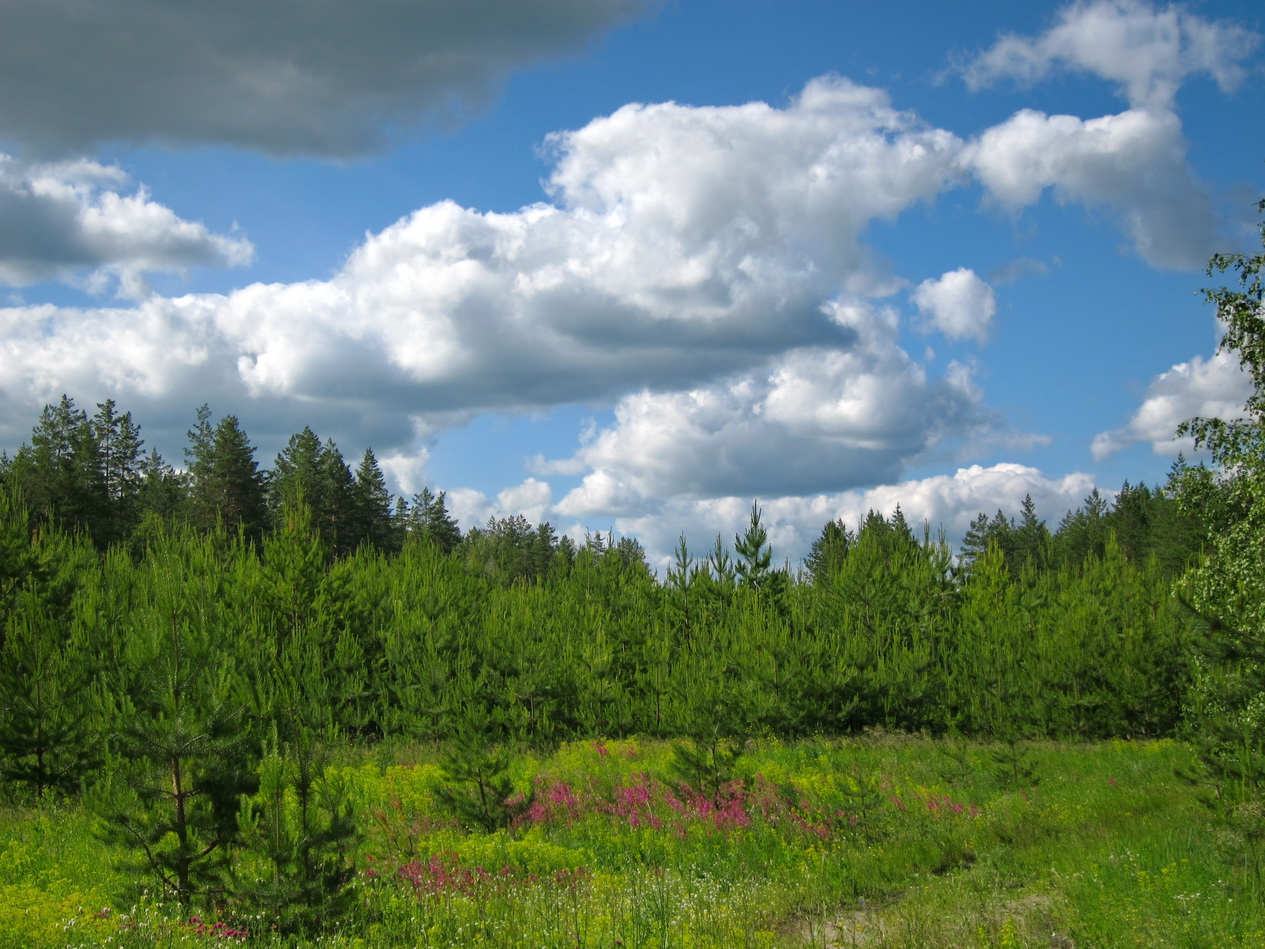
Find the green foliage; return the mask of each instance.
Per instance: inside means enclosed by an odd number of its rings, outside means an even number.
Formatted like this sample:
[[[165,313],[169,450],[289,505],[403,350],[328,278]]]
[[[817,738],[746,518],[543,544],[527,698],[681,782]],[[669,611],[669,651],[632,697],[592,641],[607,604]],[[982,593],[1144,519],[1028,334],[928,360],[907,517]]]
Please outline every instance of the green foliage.
[[[1197,777],[1216,787],[1216,799],[1230,816],[1261,799],[1265,786],[1265,582],[1265,315],[1262,311],[1264,254],[1214,255],[1208,273],[1236,272],[1238,287],[1222,287],[1204,291],[1226,329],[1219,350],[1235,353],[1254,386],[1238,419],[1199,418],[1186,421],[1178,432],[1194,435],[1197,445],[1208,450],[1219,469],[1215,473],[1187,472],[1181,483],[1184,501],[1213,524],[1207,559],[1187,574],[1182,589],[1204,629],[1191,712],[1199,740],[1202,767]],[[1265,220],[1261,221],[1261,239],[1265,246]],[[1257,207],[1265,215],[1264,200]]]
[[[232,532],[240,531],[254,543],[261,540],[268,521],[264,477],[254,458],[254,450],[234,414],[225,416],[212,428],[210,408],[205,404],[198,409],[195,427],[189,431],[189,446],[186,452],[190,482],[188,501],[189,521],[202,532],[210,532],[220,522]]]
[[[311,733],[300,728],[293,742],[279,742],[274,733],[258,766],[258,791],[242,798],[237,820],[243,852],[234,869],[233,897],[249,916],[261,916],[284,933],[314,932],[331,926],[350,909],[355,894],[348,886],[355,872],[349,857],[359,838],[347,777],[329,768],[325,752]]]
[[[805,561],[805,565],[814,584],[821,585],[826,583],[840,570],[849,550],[855,539],[840,519],[829,522],[824,526],[820,535],[814,542]]]
[[[367,449],[356,471],[352,495],[352,534],[357,544],[367,544],[379,551],[398,550],[399,540],[392,515],[393,500],[386,486],[385,480],[372,449]]]
[[[125,687],[107,698],[112,714],[111,760],[93,798],[109,840],[129,847],[137,863],[148,871],[162,890],[186,906],[198,899],[214,899],[224,892],[239,796],[250,789],[254,773],[245,708],[238,698],[231,666],[220,659],[228,652],[230,630],[225,621],[221,570],[213,542],[181,532],[150,551],[145,567],[143,604],[133,611],[125,627],[121,674]]]
[[[476,708],[467,707],[463,717],[453,733],[441,765],[444,783],[434,790],[436,804],[463,827],[489,833],[509,827],[530,808],[534,795],[530,792],[516,791],[510,772],[512,756],[507,746],[493,742],[494,724]]]
[[[445,492],[434,493],[428,488],[423,488],[422,493],[414,495],[405,517],[408,536],[435,544],[443,553],[448,554],[457,548],[461,541],[461,533],[456,521],[452,518],[447,509]]]
[[[287,509],[305,505],[311,513],[311,522],[331,555],[344,556],[352,552],[361,538],[355,526],[356,516],[353,477],[336,445],[331,441],[322,442],[309,427],[291,437],[286,447],[277,457],[267,484],[274,515],[280,515]]]
[[[761,513],[757,502],[753,500],[748,527],[743,534],[735,536],[735,551],[739,558],[735,568],[740,584],[749,587],[761,587],[766,583],[770,573],[772,556],[772,550],[768,543],[767,530],[761,522]]]
[[[719,735],[715,730],[696,739],[674,743],[670,768],[672,776],[685,787],[718,803],[738,776],[738,768],[743,752],[743,742]]]
[[[51,791],[63,794],[78,791],[82,781],[101,764],[101,729],[91,690],[94,657],[82,636],[67,637],[62,626],[45,606],[36,602],[21,611],[17,619],[8,625],[9,633],[0,660],[0,777],[23,784],[40,797]]]

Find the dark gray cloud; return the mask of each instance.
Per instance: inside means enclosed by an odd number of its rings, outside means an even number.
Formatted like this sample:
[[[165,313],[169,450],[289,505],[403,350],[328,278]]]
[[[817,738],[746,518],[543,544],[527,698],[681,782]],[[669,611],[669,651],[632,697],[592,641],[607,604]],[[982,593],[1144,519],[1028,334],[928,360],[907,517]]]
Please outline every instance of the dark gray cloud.
[[[649,6],[652,0],[180,0],[6,0],[0,7],[0,133],[10,142],[47,152],[78,152],[106,141],[189,144],[220,143],[272,153],[350,157],[373,149],[392,126],[408,125],[429,114],[478,108],[509,70],[539,59],[578,50],[594,36]]]

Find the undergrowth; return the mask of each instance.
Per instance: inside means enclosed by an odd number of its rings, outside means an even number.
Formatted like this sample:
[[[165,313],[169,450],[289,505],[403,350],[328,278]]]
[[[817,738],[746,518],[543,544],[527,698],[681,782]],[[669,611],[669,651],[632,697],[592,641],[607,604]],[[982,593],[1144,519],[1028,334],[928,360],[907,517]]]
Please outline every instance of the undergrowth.
[[[0,810],[0,949],[79,946],[509,947],[893,947],[1196,947],[1265,945],[1265,918],[1258,884],[1191,788],[1173,776],[1190,754],[1174,741],[1003,747],[887,736],[883,738],[749,743],[732,764],[732,779],[717,787],[682,784],[672,745],[649,741],[572,742],[543,757],[520,752],[508,759],[509,826],[479,831],[444,808],[443,749],[393,747],[389,761],[345,753],[337,767],[355,799],[362,841],[352,856],[352,897],[319,935],[284,935],[267,916],[227,903],[182,909],[147,896],[124,902],[132,883],[112,868],[123,861],[94,835],[92,820],[73,800]],[[1025,782],[1016,784],[1017,768],[998,769],[998,755],[1023,754]]]

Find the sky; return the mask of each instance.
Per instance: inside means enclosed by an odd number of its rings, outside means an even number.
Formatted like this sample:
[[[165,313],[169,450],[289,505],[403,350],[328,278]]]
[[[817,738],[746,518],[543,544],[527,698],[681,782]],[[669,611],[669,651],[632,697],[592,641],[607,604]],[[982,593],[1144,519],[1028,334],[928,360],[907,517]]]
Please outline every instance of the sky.
[[[636,536],[661,566],[683,533],[696,553],[742,529],[757,500],[778,560],[797,564],[827,521],[895,510],[956,542],[978,512],[1015,511],[1029,493],[1052,528],[1096,487],[1110,497],[1125,480],[1161,484],[1183,444],[1171,435],[1185,417],[1236,414],[1249,389],[1200,290],[1225,281],[1204,271],[1212,253],[1260,251],[1256,202],[1265,192],[1265,18],[1258,0],[1014,2],[984,0],[458,0],[0,0],[0,446],[11,454],[28,438],[42,406],[67,394],[86,410],[109,398],[139,421],[146,443],[179,467],[198,405],[239,417],[264,468],[302,427],[334,440],[352,466],[372,447],[395,494],[442,489],[464,530],[515,513],[581,539],[587,531]]]

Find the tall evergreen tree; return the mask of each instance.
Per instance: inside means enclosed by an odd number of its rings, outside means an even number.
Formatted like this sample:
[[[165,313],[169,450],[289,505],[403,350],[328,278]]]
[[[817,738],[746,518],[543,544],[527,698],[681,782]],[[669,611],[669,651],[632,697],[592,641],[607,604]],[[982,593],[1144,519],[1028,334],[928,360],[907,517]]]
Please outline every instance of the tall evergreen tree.
[[[337,446],[331,439],[326,439],[320,457],[321,476],[320,481],[325,507],[320,513],[314,512],[317,527],[329,545],[334,556],[341,558],[349,555],[355,551],[362,538],[357,525],[356,486],[351,470]]]
[[[805,564],[814,585],[824,585],[841,567],[850,549],[855,539],[840,518],[827,523],[812,545]]]
[[[287,506],[306,504],[319,522],[318,513],[324,504],[321,463],[322,447],[320,439],[308,426],[301,431],[291,436],[286,446],[276,457],[269,481],[269,490],[274,510],[280,511]]]
[[[408,528],[413,534],[434,544],[445,554],[451,553],[461,543],[461,532],[455,519],[447,511],[445,491],[434,493],[426,486],[420,493],[413,495],[413,501],[408,510]]]
[[[388,552],[398,548],[392,516],[393,500],[372,449],[366,449],[365,454],[355,473],[354,502],[355,532],[361,542],[369,544],[379,551]]]
[[[209,532],[221,521],[229,531],[240,531],[255,544],[260,543],[269,521],[265,489],[265,476],[259,469],[254,457],[254,450],[235,415],[224,416],[213,428],[210,423],[211,414],[208,406],[204,405],[198,409],[196,426],[188,433],[190,442],[186,454],[191,482],[189,500],[190,505],[189,520],[199,530]]]
[[[959,573],[969,576],[974,567],[984,556],[992,544],[996,544],[1000,549],[1003,545],[1002,539],[998,536],[994,525],[1000,523],[995,519],[991,520],[987,514],[980,512],[976,518],[971,521],[962,543],[959,561]]]
[[[97,406],[98,411],[91,421],[100,467],[101,490],[104,494],[102,509],[93,516],[91,532],[100,547],[127,540],[139,521],[143,461],[140,428],[133,420],[130,412],[118,414],[114,401],[108,399]]]
[[[201,899],[218,900],[225,894],[240,797],[250,790],[256,768],[235,664],[223,661],[241,630],[227,617],[222,564],[215,553],[226,541],[178,531],[159,539],[145,560],[138,606],[127,616],[119,690],[107,694],[113,704],[112,761],[91,800],[105,821],[101,830],[137,868],[152,873],[163,891],[187,906]]]
[[[275,461],[269,480],[269,490],[274,516],[286,508],[301,504],[310,509],[312,524],[334,556],[349,555],[363,537],[363,531],[357,532],[358,512],[356,508],[355,484],[340,451],[332,440],[321,441],[309,427],[293,435]]]
[[[1109,526],[1107,521],[1108,503],[1094,487],[1079,509],[1066,515],[1060,523],[1055,539],[1059,560],[1065,564],[1077,566],[1089,557],[1101,558],[1105,551]]]
[[[137,490],[137,503],[142,516],[152,514],[162,521],[171,522],[187,504],[187,479],[163,459],[156,449],[152,449],[138,465],[139,483]]]
[[[73,399],[64,394],[57,406],[45,405],[28,445],[22,446],[11,466],[10,477],[22,493],[33,514],[41,521],[55,520],[70,530],[91,530],[92,525],[106,510],[108,499],[97,436],[85,412],[76,407]]]
[[[1027,564],[1041,570],[1046,564],[1049,557],[1050,533],[1044,522],[1037,516],[1034,502],[1030,494],[1026,494],[1021,505],[1020,518],[1013,528],[1013,547],[1009,554],[1013,558],[1012,571],[1017,575]]]
[[[743,534],[735,535],[735,551],[739,558],[736,564],[736,572],[742,586],[759,588],[767,582],[771,569],[772,549],[768,542],[767,530],[761,522],[761,512],[757,501],[753,501],[748,526]]]

